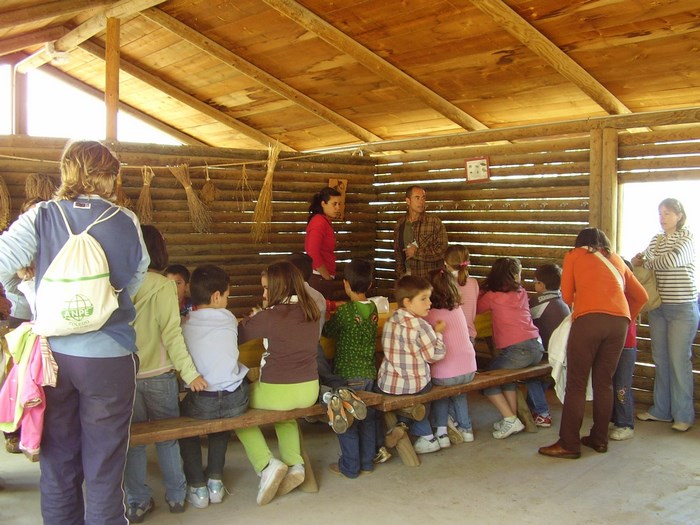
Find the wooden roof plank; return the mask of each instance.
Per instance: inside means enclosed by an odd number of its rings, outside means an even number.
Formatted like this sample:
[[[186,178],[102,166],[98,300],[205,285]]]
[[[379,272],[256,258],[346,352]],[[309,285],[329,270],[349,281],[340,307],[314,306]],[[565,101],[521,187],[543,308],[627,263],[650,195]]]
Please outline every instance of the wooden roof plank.
[[[84,0],[56,0],[58,1],[45,2],[35,5],[4,12],[0,12],[0,30],[26,24],[48,20],[63,16],[71,16],[80,12],[115,3],[115,0],[91,0],[89,3]]]
[[[68,33],[68,29],[62,26],[47,27],[41,30],[22,34],[0,40],[0,56],[2,56],[31,47],[44,44],[58,39]]]
[[[402,71],[367,48],[360,44],[293,0],[262,0],[269,6],[293,20],[331,45],[355,58],[360,63],[379,76],[403,89],[460,126],[468,130],[479,130],[488,129],[485,125]]]

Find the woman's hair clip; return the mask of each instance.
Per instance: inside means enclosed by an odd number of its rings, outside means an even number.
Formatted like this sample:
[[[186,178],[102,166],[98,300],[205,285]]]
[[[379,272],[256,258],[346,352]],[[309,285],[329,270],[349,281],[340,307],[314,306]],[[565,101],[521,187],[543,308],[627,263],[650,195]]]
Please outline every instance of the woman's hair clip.
[[[462,262],[461,262],[459,266],[462,267],[470,266],[469,265],[469,261],[464,261]]]

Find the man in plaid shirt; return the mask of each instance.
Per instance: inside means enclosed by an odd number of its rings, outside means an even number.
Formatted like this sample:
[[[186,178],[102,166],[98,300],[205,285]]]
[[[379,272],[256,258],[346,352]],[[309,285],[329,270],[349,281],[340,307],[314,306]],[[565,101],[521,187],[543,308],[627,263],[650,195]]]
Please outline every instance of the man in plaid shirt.
[[[394,245],[397,279],[408,274],[422,277],[426,277],[431,270],[442,268],[444,253],[448,245],[447,233],[444,226],[438,217],[426,213],[426,193],[424,189],[415,185],[409,187],[406,192],[407,214],[399,219],[394,231]]]

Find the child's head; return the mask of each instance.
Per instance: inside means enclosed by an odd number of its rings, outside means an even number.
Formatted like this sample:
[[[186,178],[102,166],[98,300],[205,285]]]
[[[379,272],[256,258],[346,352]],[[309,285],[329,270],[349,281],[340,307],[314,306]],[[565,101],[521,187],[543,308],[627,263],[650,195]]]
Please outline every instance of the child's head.
[[[165,277],[176,282],[179,301],[182,301],[189,292],[190,272],[184,265],[174,264],[166,267],[163,273]]]
[[[61,179],[61,184],[56,193],[57,199],[73,199],[80,195],[96,194],[109,200],[113,197],[117,176],[120,170],[120,162],[116,157],[107,147],[96,141],[74,141],[68,143],[64,149],[60,163]]]
[[[444,255],[445,265],[450,271],[457,271],[457,281],[460,286],[464,286],[467,281],[469,260],[470,254],[466,246],[462,245],[453,245],[448,247]]]
[[[196,268],[192,274],[190,284],[191,296],[193,304],[198,307],[225,308],[227,307],[229,292],[229,278],[226,272],[220,267],[213,265],[204,265]]]
[[[301,273],[302,277],[304,281],[308,281],[311,276],[313,272],[312,263],[312,259],[309,255],[305,253],[298,252],[296,253],[292,253],[288,258],[287,256],[287,261],[291,262]]]
[[[440,309],[452,310],[460,306],[461,300],[461,295],[456,280],[449,270],[442,269],[430,271],[428,280],[432,287],[432,291],[430,296],[430,300],[433,308]]]
[[[537,267],[534,272],[535,280],[535,291],[538,293],[542,293],[546,291],[554,291],[559,290],[561,282],[561,269],[557,264],[551,263],[547,263]]]
[[[348,289],[357,294],[365,294],[371,286],[373,278],[373,266],[371,262],[363,259],[354,259],[344,266],[344,283],[346,287],[346,293]]]
[[[320,311],[306,290],[301,273],[290,261],[280,261],[269,265],[262,275],[261,281],[264,289],[263,296],[267,303],[268,307],[289,302],[292,296],[297,296],[300,305],[307,321],[317,321],[320,317]]]
[[[150,257],[149,269],[155,270],[161,272],[168,266],[168,253],[165,241],[160,231],[155,226],[149,225],[141,225],[142,235]]]
[[[423,317],[427,315],[431,305],[430,296],[432,288],[429,282],[425,278],[409,275],[405,275],[396,283],[395,292],[395,298],[399,307],[407,310],[416,316]]]
[[[494,263],[482,286],[485,291],[504,292],[518,291],[520,288],[521,272],[522,268],[520,263],[517,259],[511,258],[499,258]]]
[[[597,228],[591,227],[589,228],[584,228],[578,235],[575,241],[575,247],[587,247],[590,252],[598,251],[607,257],[612,251],[610,241],[604,232]]]

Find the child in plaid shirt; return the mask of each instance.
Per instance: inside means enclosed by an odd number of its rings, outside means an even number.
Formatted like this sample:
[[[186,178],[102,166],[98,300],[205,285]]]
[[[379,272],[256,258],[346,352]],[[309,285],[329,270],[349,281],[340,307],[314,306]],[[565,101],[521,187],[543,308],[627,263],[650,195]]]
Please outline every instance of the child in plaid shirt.
[[[423,278],[409,275],[401,278],[396,284],[395,297],[399,307],[386,322],[383,330],[382,341],[384,359],[378,371],[378,387],[384,393],[396,395],[423,393],[432,388],[429,364],[443,359],[446,351],[442,336],[446,324],[441,319],[437,321],[434,328],[423,318],[427,315],[431,305],[430,297],[432,288],[429,282]],[[433,434],[428,417],[429,410],[426,410],[426,415],[423,419],[412,424],[411,433],[419,437],[413,445],[417,454],[440,451],[438,440]]]

